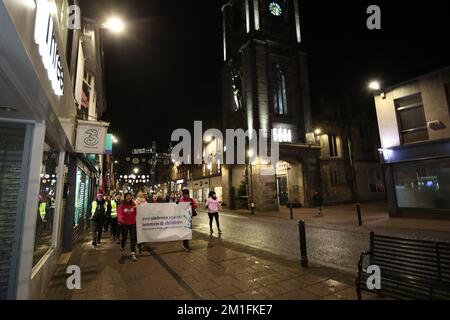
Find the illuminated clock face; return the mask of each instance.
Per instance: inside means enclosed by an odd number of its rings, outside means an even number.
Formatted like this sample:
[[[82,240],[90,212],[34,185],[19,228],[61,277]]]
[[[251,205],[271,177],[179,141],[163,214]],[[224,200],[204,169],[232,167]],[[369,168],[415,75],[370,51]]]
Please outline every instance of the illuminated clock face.
[[[283,13],[281,6],[278,3],[272,2],[269,6],[270,13],[275,16],[281,16]]]

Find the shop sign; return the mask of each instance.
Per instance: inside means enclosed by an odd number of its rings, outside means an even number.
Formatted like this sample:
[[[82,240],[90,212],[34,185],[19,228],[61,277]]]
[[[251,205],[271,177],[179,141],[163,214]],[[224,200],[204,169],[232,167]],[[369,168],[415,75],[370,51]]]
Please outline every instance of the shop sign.
[[[105,154],[106,142],[107,131],[110,123],[95,122],[91,121],[78,121],[77,137],[76,142],[76,152],[86,154]]]
[[[55,28],[48,0],[36,0],[36,14],[34,38],[39,50],[44,66],[46,70],[54,92],[58,96],[62,96],[64,91],[64,72],[60,52],[55,33]]]

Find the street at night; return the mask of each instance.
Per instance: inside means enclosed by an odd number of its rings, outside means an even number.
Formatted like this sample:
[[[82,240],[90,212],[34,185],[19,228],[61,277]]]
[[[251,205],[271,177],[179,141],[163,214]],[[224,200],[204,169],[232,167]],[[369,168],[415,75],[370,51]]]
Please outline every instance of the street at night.
[[[436,1],[416,5],[406,1],[359,1],[353,3],[287,0],[0,0],[0,301],[52,301],[121,300],[154,303],[164,318],[279,318],[283,312],[302,312],[312,299],[325,302],[324,313],[330,300],[350,300],[358,307],[369,301],[383,304],[400,300],[450,300],[450,45],[449,4]]]

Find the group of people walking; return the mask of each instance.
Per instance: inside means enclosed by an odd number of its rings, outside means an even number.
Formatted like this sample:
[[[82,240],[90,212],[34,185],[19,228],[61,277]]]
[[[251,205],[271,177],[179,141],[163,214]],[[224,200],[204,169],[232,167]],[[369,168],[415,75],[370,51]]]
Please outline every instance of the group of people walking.
[[[120,244],[120,256],[125,258],[125,249],[128,236],[130,239],[130,245],[131,253],[130,257],[133,262],[137,261],[136,250],[143,251],[142,243],[138,247],[137,238],[137,230],[136,226],[137,210],[138,206],[145,203],[158,203],[162,202],[171,203],[190,203],[193,217],[197,216],[197,205],[194,199],[190,197],[189,190],[185,189],[178,197],[174,192],[164,200],[156,196],[152,196],[151,199],[147,198],[143,192],[139,192],[135,199],[131,193],[126,193],[123,197],[121,192],[116,193],[112,199],[101,192],[98,193],[90,208],[91,216],[90,220],[91,222],[92,246],[94,248],[101,244],[103,232],[108,232],[109,227],[111,236],[113,242]],[[215,192],[211,191],[204,207],[207,208],[209,217],[211,234],[213,234],[213,221],[215,219],[219,234],[222,234],[219,221],[219,209],[220,203]],[[189,240],[183,240],[183,248],[186,252],[190,252]]]

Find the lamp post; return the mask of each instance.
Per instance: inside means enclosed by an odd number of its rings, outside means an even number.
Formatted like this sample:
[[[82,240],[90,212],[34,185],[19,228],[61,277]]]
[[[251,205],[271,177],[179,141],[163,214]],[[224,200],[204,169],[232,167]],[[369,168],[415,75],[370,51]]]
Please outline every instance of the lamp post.
[[[253,150],[249,150],[248,152],[249,162],[250,180],[250,200],[251,212],[253,216],[255,213],[255,207],[253,189],[253,163],[252,159],[254,156],[254,152]]]

